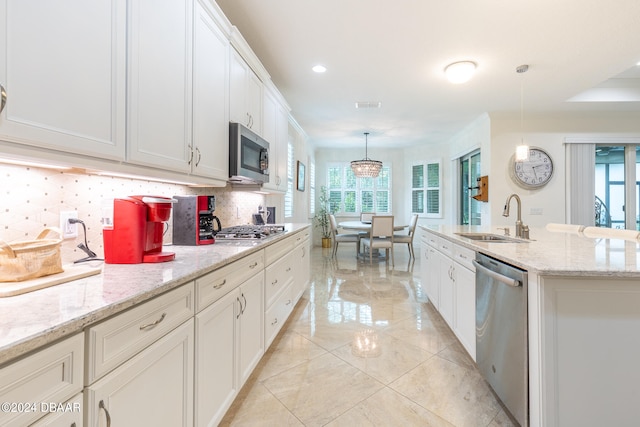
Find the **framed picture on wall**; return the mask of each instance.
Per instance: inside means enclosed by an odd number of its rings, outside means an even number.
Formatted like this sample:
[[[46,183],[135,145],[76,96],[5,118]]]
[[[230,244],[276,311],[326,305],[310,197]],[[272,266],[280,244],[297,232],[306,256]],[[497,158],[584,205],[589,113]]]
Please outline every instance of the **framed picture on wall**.
[[[297,190],[300,191],[305,191],[305,166],[302,162],[298,161],[297,162]]]

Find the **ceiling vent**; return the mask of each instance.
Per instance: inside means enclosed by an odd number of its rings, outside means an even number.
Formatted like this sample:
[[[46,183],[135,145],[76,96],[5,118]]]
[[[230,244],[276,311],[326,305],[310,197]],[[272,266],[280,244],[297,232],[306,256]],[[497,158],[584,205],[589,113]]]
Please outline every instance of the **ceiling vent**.
[[[381,102],[364,101],[360,101],[355,103],[355,107],[358,109],[376,108],[380,108],[381,106]]]

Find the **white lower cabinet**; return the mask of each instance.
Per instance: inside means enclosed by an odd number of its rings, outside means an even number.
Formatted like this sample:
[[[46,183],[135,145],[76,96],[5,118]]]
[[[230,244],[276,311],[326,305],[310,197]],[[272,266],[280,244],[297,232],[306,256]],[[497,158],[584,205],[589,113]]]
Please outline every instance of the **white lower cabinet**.
[[[292,292],[293,299],[296,301],[302,296],[310,280],[310,231],[302,231],[296,238],[294,253],[294,264],[295,274]]]
[[[264,354],[263,322],[264,316],[264,283],[263,270],[258,273],[204,309],[196,315],[196,417],[195,426],[209,426],[218,424],[233,401],[242,386]]]
[[[421,275],[423,290],[432,304],[437,310],[439,307],[439,286],[440,276],[439,260],[437,257],[437,251],[433,245],[429,243],[429,242],[425,235],[422,240],[422,248],[421,253],[422,257],[421,264]]]
[[[475,269],[471,263],[475,256],[475,251],[450,242],[446,239],[436,236],[426,231],[422,239],[423,251],[422,278],[428,297],[452,330],[471,357],[475,360]]]
[[[86,425],[91,427],[104,426],[129,426],[133,427],[148,426],[184,427],[193,425],[194,336],[193,319],[190,319],[104,377],[85,389],[85,399]]]
[[[82,391],[82,384],[84,361],[84,351],[83,334],[80,333],[43,349],[17,361],[7,364],[0,368],[0,402],[3,406],[0,412],[0,425],[8,427],[21,427],[30,424],[47,414],[47,418],[58,414],[49,414],[52,408],[42,404],[65,402]]]

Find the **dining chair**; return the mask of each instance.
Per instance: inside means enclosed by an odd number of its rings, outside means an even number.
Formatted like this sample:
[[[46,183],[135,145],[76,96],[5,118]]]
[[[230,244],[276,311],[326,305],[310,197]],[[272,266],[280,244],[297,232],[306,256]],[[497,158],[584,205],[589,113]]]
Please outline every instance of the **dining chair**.
[[[415,231],[417,224],[418,219],[418,215],[414,214],[411,219],[407,234],[395,234],[393,238],[393,243],[396,244],[400,243],[401,244],[407,244],[409,249],[410,258],[415,259],[415,256],[413,244],[413,240],[415,235]]]
[[[360,221],[368,223],[372,221],[372,218],[375,214],[372,212],[362,212],[360,215]]]
[[[351,233],[339,233],[336,219],[333,214],[329,214],[331,232],[333,239],[333,243],[332,258],[336,256],[337,251],[339,243],[343,242],[356,243],[356,256],[360,253],[360,245],[361,235],[357,233],[349,234]]]
[[[389,257],[389,250],[391,254],[392,265],[394,266],[394,259],[393,246],[394,238],[393,234],[394,228],[394,216],[386,216],[374,215],[372,218],[371,231],[369,237],[362,238],[361,241],[365,247],[369,247],[369,252],[370,264],[372,264],[372,257],[373,249],[385,249],[387,261]]]

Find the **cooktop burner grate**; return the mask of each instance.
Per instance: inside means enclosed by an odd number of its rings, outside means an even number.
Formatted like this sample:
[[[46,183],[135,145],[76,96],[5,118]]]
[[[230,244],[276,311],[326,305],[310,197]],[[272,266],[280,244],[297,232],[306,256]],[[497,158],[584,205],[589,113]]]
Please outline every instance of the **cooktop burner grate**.
[[[245,240],[256,239],[262,239],[268,237],[273,234],[283,232],[285,229],[284,225],[273,225],[243,225],[224,228],[217,233],[215,237],[216,239],[225,240],[234,240],[241,239]]]

